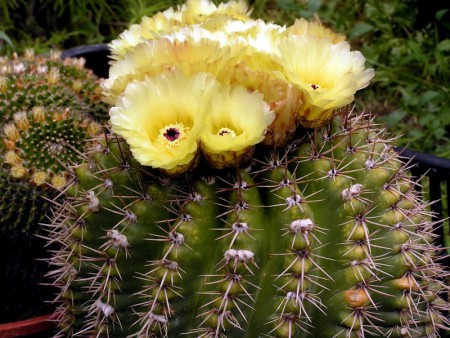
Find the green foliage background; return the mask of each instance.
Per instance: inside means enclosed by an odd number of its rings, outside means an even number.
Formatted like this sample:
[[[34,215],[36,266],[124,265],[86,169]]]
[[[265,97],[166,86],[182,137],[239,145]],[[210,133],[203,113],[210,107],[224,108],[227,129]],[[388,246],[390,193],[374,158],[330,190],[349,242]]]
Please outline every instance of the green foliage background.
[[[290,24],[298,17],[319,20],[336,31],[346,34],[353,47],[362,51],[367,60],[367,65],[376,69],[376,75],[369,87],[357,95],[357,108],[369,110],[377,115],[378,121],[396,135],[402,136],[397,143],[413,149],[450,158],[450,39],[450,11],[448,1],[401,0],[250,0],[250,5],[254,8],[253,16],[281,24]],[[0,0],[0,53],[20,51],[29,46],[34,47],[37,52],[44,52],[51,48],[63,49],[86,43],[107,43],[132,23],[137,23],[143,15],[149,15],[182,2],[181,0]]]

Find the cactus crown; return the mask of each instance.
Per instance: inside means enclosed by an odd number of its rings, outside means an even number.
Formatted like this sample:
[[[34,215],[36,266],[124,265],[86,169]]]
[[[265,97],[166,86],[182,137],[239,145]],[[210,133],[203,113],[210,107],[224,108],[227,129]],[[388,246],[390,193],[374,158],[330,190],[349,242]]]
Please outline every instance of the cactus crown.
[[[67,176],[67,165],[75,160],[78,152],[82,152],[87,145],[87,140],[97,135],[101,129],[100,125],[86,118],[72,114],[69,108],[61,109],[54,108],[51,113],[42,106],[35,106],[29,114],[22,112],[13,115],[14,122],[8,123],[3,127],[4,137],[3,141],[7,149],[4,154],[4,160],[10,167],[10,173],[13,178],[28,179],[31,183],[39,186],[47,182],[57,189],[61,189],[65,184]]]
[[[90,115],[101,120],[106,120],[105,107],[101,100],[101,90],[99,86],[99,80],[89,71],[84,68],[84,59],[72,59],[68,58],[62,61],[60,52],[52,51],[49,56],[35,55],[33,50],[27,50],[23,56],[14,54],[10,57],[0,57],[0,118],[4,121],[10,120],[15,113],[31,110],[34,106],[44,106],[50,108],[70,107],[74,110]]]

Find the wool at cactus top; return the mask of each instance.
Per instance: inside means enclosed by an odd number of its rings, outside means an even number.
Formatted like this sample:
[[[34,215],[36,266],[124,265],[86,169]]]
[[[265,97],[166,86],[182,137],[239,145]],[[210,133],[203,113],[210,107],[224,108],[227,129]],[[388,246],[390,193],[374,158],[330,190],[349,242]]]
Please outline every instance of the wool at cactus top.
[[[113,134],[99,140],[99,146],[76,167],[66,202],[61,204],[49,229],[51,240],[61,244],[61,249],[50,261],[55,267],[56,283],[60,288],[60,328],[65,335],[87,337],[273,337],[282,338],[305,337],[437,337],[439,329],[448,329],[449,323],[445,315],[450,306],[442,297],[449,290],[443,280],[447,273],[438,260],[441,248],[434,247],[431,217],[415,188],[413,179],[390,143],[365,116],[353,116],[345,112],[335,117],[333,123],[316,130],[303,140],[271,152],[259,145],[248,167],[225,170],[205,170],[203,165],[185,178],[171,179],[139,164],[133,157],[124,141]]]

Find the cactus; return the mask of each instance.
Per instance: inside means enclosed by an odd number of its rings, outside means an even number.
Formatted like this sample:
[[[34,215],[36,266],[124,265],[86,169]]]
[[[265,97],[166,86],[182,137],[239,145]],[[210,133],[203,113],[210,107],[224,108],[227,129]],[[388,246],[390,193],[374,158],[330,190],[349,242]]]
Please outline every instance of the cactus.
[[[2,165],[0,171],[0,255],[2,259],[4,271],[0,280],[0,322],[8,322],[20,318],[27,318],[33,310],[40,309],[38,311],[49,310],[49,306],[41,303],[44,299],[48,299],[51,294],[46,288],[36,287],[36,284],[43,281],[43,275],[48,267],[44,261],[36,261],[36,258],[48,257],[43,248],[45,242],[36,238],[36,234],[44,235],[38,223],[46,221],[43,210],[49,210],[51,204],[41,197],[40,189],[23,182],[12,180],[6,167]]]
[[[356,92],[368,85],[375,72],[365,68],[362,53],[352,50],[342,35],[301,19],[288,28],[250,19],[248,9],[243,0],[216,5],[206,0],[188,0],[185,4],[145,19],[110,44],[113,56],[109,77],[103,84],[104,101],[110,104],[111,133],[97,137],[89,152],[79,154],[77,164],[71,167],[64,199],[57,202],[48,231],[48,241],[59,246],[51,258],[55,286],[59,287],[57,317],[62,336],[99,337],[278,337],[437,337],[440,329],[448,329],[445,270],[439,262],[441,248],[434,246],[430,211],[415,188],[416,183],[385,133],[374,126],[370,117],[343,108],[352,101]]]
[[[344,109],[329,123],[282,147],[270,151],[258,144],[249,165],[214,171],[203,164],[188,175],[170,177],[159,171],[139,164],[132,155],[125,140],[113,134],[98,138],[97,145],[74,166],[65,201],[60,203],[49,226],[49,238],[62,247],[52,258],[56,284],[60,289],[59,324],[63,333],[70,336],[103,337],[239,337],[437,337],[439,329],[447,329],[449,324],[445,314],[449,307],[443,296],[449,290],[442,279],[447,274],[439,262],[441,248],[434,246],[430,211],[415,188],[415,181],[408,171],[409,167],[393,149],[392,140],[374,126],[369,116],[354,114]]]
[[[51,305],[43,304],[43,300],[48,300],[53,290],[37,285],[44,282],[44,275],[48,269],[46,262],[36,260],[49,256],[44,248],[45,242],[37,236],[43,236],[41,223],[47,222],[46,215],[49,211],[51,205],[49,201],[60,195],[68,177],[68,167],[87,146],[87,141],[100,132],[101,126],[88,117],[88,112],[105,115],[105,107],[99,100],[100,88],[96,79],[88,72],[82,68],[83,62],[68,59],[63,62],[58,59],[59,54],[52,53],[51,58],[37,57],[29,50],[24,57],[15,56],[11,59],[0,58],[0,112],[1,124],[0,159],[0,253],[5,271],[0,280],[0,313],[1,321],[8,321],[20,318],[25,318],[34,312],[50,311]]]
[[[44,276],[49,266],[43,261],[35,261],[49,256],[44,247],[45,241],[37,236],[44,236],[41,223],[47,223],[46,215],[50,210],[51,205],[49,201],[59,196],[69,177],[69,166],[76,158],[78,152],[83,152],[89,138],[98,134],[101,127],[88,119],[74,116],[66,109],[56,108],[49,109],[41,106],[28,113],[22,112],[14,114],[14,121],[3,125],[3,143],[5,148],[0,153],[3,162],[0,169],[0,255],[4,260],[5,273],[0,280],[0,311],[2,320],[10,320],[28,316],[29,312],[37,309],[50,311],[50,305],[43,304],[43,300],[48,300],[53,289],[36,285],[44,282]]]
[[[15,179],[27,180],[34,186],[49,186],[56,190],[61,190],[66,184],[68,164],[75,159],[77,152],[83,151],[89,139],[97,135],[101,131],[101,126],[95,122],[82,116],[73,114],[68,107],[47,109],[41,106],[35,106],[29,114],[25,112],[15,113],[13,116],[14,122],[6,123],[3,128],[5,150],[3,156],[5,162],[9,167],[10,176]]]
[[[22,57],[15,54],[11,57],[0,57],[0,120],[5,121],[11,119],[14,113],[31,110],[34,106],[44,106],[49,108],[60,107],[68,107],[81,113],[88,114],[100,121],[107,120],[105,106],[101,101],[101,90],[99,86],[100,80],[84,67],[84,59],[76,59],[68,58],[63,61],[59,52],[53,50],[49,56],[35,55],[33,49],[28,49]]]

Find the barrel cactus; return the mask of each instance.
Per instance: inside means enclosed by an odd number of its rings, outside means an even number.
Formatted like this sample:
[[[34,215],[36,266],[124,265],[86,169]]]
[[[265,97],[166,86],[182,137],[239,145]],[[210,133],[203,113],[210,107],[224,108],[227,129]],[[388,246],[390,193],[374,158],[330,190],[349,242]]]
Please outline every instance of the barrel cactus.
[[[350,50],[343,37],[317,24],[301,20],[286,28],[248,18],[248,8],[240,1],[217,6],[207,1],[191,0],[184,5],[145,19],[111,44],[114,59],[108,79],[103,84],[105,99],[110,105],[111,132],[96,138],[89,151],[81,154],[70,172],[64,200],[58,203],[48,228],[48,240],[60,246],[51,259],[60,306],[57,316],[62,335],[88,337],[358,337],[435,337],[448,328],[445,269],[439,262],[442,248],[434,246],[431,216],[402,158],[394,151],[393,142],[366,114],[357,114],[344,106],[351,102],[356,91],[368,85],[374,70],[365,69],[362,54]]]
[[[49,305],[43,304],[43,300],[48,299],[53,290],[36,285],[43,282],[48,266],[44,261],[36,261],[48,256],[44,248],[45,241],[37,236],[43,236],[41,223],[47,223],[46,214],[50,210],[51,200],[61,194],[69,176],[69,166],[88,146],[88,140],[101,132],[101,126],[88,117],[89,108],[96,114],[101,112],[105,113],[104,104],[99,101],[100,86],[97,79],[83,68],[83,63],[74,59],[63,61],[59,60],[59,54],[52,53],[50,57],[36,56],[29,50],[25,56],[0,59],[0,105],[1,131],[0,154],[1,159],[0,174],[0,254],[4,261],[5,272],[0,279],[0,311],[1,322],[29,316],[34,311],[48,310]]]
[[[140,165],[135,161],[124,140],[113,135],[99,141],[99,146],[76,167],[66,201],[55,214],[51,237],[62,244],[60,252],[53,257],[53,264],[58,267],[58,282],[62,304],[61,327],[71,334],[107,336],[176,337],[181,335],[209,337],[257,337],[265,335],[276,337],[360,337],[369,335],[399,337],[434,337],[448,323],[442,313],[449,305],[440,297],[448,289],[439,277],[445,271],[436,260],[440,249],[433,246],[430,216],[414,187],[415,183],[389,141],[370,125],[370,119],[342,112],[328,125],[311,133],[306,140],[272,152],[257,151],[248,167],[206,171],[199,169],[182,178],[169,178]]]
[[[48,56],[36,55],[32,49],[28,49],[23,55],[14,54],[10,57],[4,56],[0,57],[0,120],[10,120],[14,113],[31,110],[34,106],[56,107],[68,107],[86,113],[99,120],[106,119],[105,107],[101,100],[100,80],[84,67],[84,59],[67,58],[61,61],[61,53],[53,50]]]

